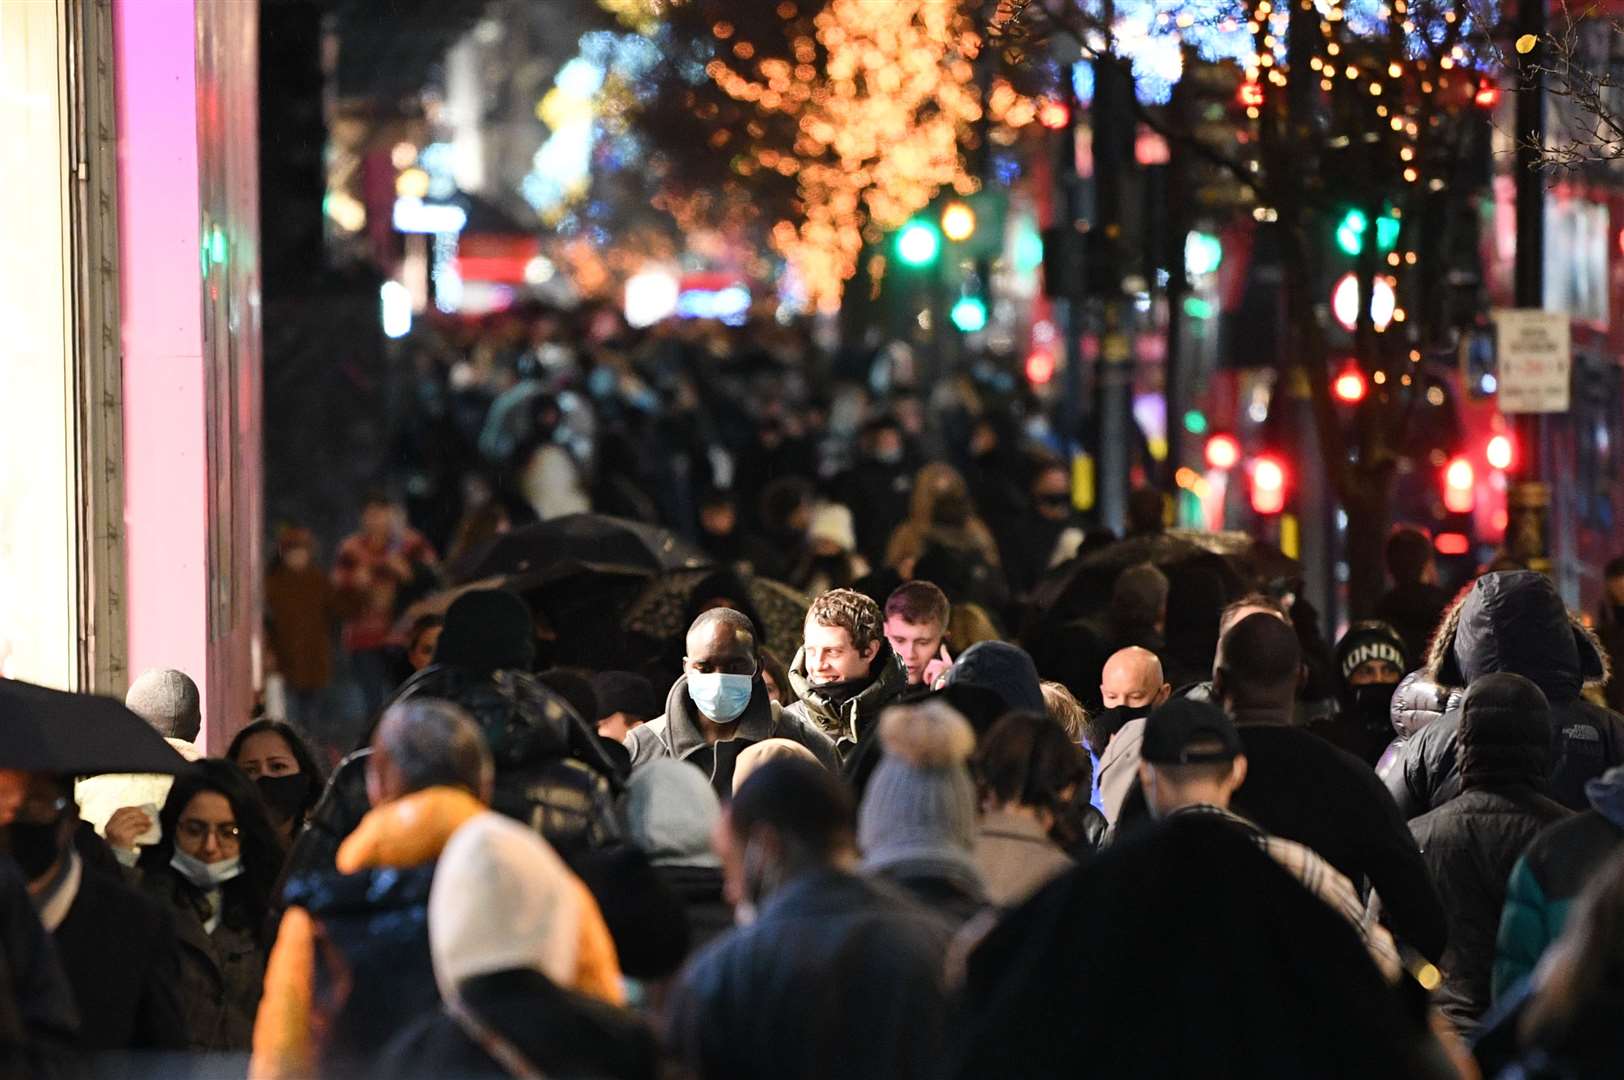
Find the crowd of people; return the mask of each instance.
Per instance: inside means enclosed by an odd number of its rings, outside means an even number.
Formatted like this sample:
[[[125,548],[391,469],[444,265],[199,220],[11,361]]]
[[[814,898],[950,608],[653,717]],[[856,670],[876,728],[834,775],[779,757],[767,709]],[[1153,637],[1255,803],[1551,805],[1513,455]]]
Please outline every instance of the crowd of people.
[[[1485,571],[1452,595],[1438,585],[1425,534],[1399,528],[1388,546],[1392,590],[1333,644],[1299,593],[1247,568],[1164,559],[1161,496],[1138,490],[1126,541],[1084,527],[1072,508],[1070,471],[1036,445],[1015,401],[970,378],[926,404],[908,390],[903,357],[822,399],[772,349],[740,353],[696,332],[630,344],[587,326],[580,355],[560,345],[568,327],[548,316],[511,339],[511,368],[488,339],[441,373],[426,361],[424,402],[442,458],[417,460],[418,487],[466,495],[460,516],[372,498],[327,571],[308,531],[284,530],[266,594],[280,689],[217,757],[202,754],[198,688],[180,671],[147,672],[125,701],[184,757],[170,775],[0,773],[7,860],[0,860],[0,1047],[17,1076],[174,1075],[202,1060],[250,1077],[743,1077],[1216,1076],[1595,1077],[1624,1071],[1624,718],[1609,707],[1610,643],[1569,612],[1549,579],[1524,569]],[[468,582],[482,545],[523,523],[517,491],[535,519],[606,510],[690,537],[709,559],[669,640],[593,635],[524,582]],[[805,596],[795,641],[778,655],[747,584],[761,578]],[[351,681],[351,702],[324,692],[337,671]],[[430,613],[421,600],[462,584]],[[842,432],[859,453],[838,461]]]

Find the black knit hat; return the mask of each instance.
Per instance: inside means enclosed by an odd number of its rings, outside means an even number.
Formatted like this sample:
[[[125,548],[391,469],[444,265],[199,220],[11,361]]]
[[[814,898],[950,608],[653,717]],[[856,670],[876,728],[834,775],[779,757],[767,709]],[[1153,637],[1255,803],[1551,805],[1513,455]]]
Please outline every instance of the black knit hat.
[[[1402,674],[1411,670],[1404,640],[1393,627],[1381,621],[1365,621],[1354,624],[1337,643],[1335,656],[1338,673],[1344,684],[1361,664],[1371,661],[1384,661],[1390,663]]]
[[[434,658],[436,664],[455,666],[475,671],[528,670],[534,662],[535,644],[532,612],[516,593],[500,589],[470,591],[461,596],[450,606]]]

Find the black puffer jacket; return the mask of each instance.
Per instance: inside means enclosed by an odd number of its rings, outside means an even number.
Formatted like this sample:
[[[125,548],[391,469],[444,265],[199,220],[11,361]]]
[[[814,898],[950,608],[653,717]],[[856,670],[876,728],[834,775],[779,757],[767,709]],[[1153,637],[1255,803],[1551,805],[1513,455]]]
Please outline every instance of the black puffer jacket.
[[[1547,794],[1573,810],[1585,808],[1584,783],[1624,760],[1624,718],[1579,697],[1586,685],[1599,685],[1607,679],[1607,659],[1591,633],[1568,614],[1550,579],[1528,570],[1491,573],[1481,578],[1452,605],[1433,640],[1426,673],[1439,686],[1464,687],[1483,674],[1507,672],[1526,676],[1544,692],[1551,706],[1552,743]],[[1452,703],[1445,715],[1411,738],[1386,781],[1404,816],[1413,818],[1446,802],[1461,790],[1456,750],[1460,708]]]
[[[1441,965],[1445,979],[1436,996],[1442,1012],[1463,1033],[1470,1030],[1490,1004],[1496,938],[1512,869],[1520,854],[1544,827],[1569,815],[1564,807],[1534,790],[1546,774],[1551,716],[1542,694],[1527,678],[1497,672],[1476,680],[1464,697],[1459,728],[1462,792],[1457,797],[1411,822],[1411,830],[1443,901],[1448,920],[1448,940]]]
[[[1458,708],[1463,690],[1438,686],[1428,678],[1423,669],[1409,673],[1399,684],[1394,693],[1390,708],[1391,723],[1395,734],[1376,765],[1376,774],[1386,782],[1402,761],[1404,749],[1419,732],[1453,708]]]

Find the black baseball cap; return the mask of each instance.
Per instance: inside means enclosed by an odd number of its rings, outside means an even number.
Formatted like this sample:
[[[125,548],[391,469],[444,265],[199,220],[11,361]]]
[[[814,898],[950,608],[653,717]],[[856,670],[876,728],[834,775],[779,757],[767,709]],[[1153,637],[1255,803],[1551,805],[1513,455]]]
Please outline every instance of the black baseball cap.
[[[1146,721],[1140,753],[1142,760],[1153,764],[1171,765],[1228,762],[1245,752],[1235,725],[1226,713],[1213,704],[1177,697],[1151,713]],[[1210,745],[1198,751],[1190,747],[1205,743]]]

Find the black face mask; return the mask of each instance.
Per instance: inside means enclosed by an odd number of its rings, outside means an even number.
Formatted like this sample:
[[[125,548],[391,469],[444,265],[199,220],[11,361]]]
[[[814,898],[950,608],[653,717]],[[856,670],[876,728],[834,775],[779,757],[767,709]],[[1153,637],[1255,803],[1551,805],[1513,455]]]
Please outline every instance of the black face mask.
[[[1352,687],[1352,711],[1366,728],[1373,730],[1387,728],[1391,723],[1391,703],[1398,684],[1376,683]]]
[[[302,772],[275,776],[260,776],[255,782],[266,805],[269,809],[274,820],[285,821],[293,819],[302,808],[309,791],[309,777]]]
[[[51,869],[62,854],[61,823],[60,818],[48,823],[29,823],[14,821],[9,827],[10,852],[26,878],[31,881],[38,879]]]

